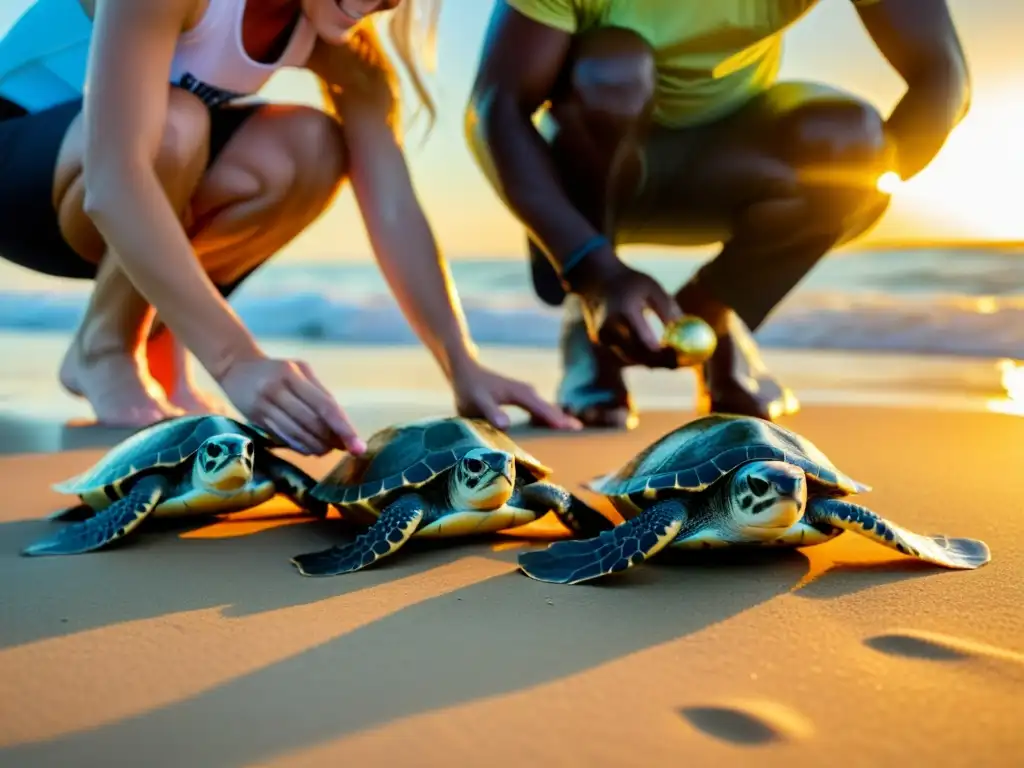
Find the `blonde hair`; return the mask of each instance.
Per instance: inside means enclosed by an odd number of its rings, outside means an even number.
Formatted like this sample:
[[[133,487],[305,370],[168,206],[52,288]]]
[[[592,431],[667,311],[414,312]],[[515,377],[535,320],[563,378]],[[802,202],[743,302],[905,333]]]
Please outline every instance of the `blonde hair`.
[[[391,12],[388,24],[388,30],[391,43],[409,77],[422,109],[426,110],[428,117],[428,133],[435,123],[437,115],[436,104],[427,89],[417,63],[417,54],[427,70],[433,71],[436,66],[436,35],[442,0],[404,0]]]

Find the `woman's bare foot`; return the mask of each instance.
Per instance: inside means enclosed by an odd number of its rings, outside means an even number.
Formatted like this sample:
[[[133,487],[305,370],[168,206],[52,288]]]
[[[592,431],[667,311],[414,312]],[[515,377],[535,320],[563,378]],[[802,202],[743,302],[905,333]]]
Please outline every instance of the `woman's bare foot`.
[[[138,359],[122,352],[109,353],[86,360],[76,339],[68,350],[60,367],[59,380],[67,391],[88,401],[94,412],[98,424],[108,427],[123,428],[140,428],[170,417],[182,415],[183,411],[169,403],[160,387],[146,372]]]
[[[183,384],[177,383],[168,399],[171,404],[191,414],[207,414],[232,415],[232,410],[224,400],[195,386],[193,382],[189,381]]]
[[[160,385],[167,396],[168,402],[187,413],[196,414],[212,414],[231,415],[231,410],[224,400],[202,390],[195,384],[192,372],[192,361],[183,345],[165,328],[161,328],[150,336],[147,342],[147,357],[149,372],[153,379]]]

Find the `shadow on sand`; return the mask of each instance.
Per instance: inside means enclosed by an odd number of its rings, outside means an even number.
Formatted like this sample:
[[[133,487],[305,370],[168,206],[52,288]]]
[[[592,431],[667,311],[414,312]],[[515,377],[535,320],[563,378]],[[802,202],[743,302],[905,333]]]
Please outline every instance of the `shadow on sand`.
[[[133,698],[138,704],[91,725],[51,730],[59,736],[0,749],[0,763],[18,765],[125,763],[150,766],[246,765],[421,713],[552,682],[705,629],[793,591],[813,571],[807,555],[794,551],[716,553],[704,558],[663,557],[611,580],[586,585],[558,586],[536,582],[510,569],[519,549],[495,550],[485,542],[414,546],[364,572],[327,579],[302,579],[288,561],[292,555],[318,549],[342,538],[334,520],[278,527],[235,538],[185,539],[155,528],[114,550],[77,557],[31,559],[18,557],[18,550],[53,524],[35,519],[0,526],[0,584],[9,584],[0,619],[0,640],[8,647],[139,619],[223,606],[225,616],[250,616],[292,606],[313,605],[343,595],[364,596],[364,608],[400,579],[442,570],[471,555],[501,568],[480,568],[481,576],[380,614],[379,618],[333,632],[328,615],[289,623],[289,613],[272,617],[275,624],[252,636],[252,646],[272,645],[281,624],[310,639],[273,659],[173,695]],[[842,564],[822,570],[800,592],[826,599],[890,581],[942,571],[900,561],[853,568]],[[561,464],[584,464],[560,479],[572,488],[591,467],[608,468],[631,453],[644,436],[616,434],[601,440],[607,454],[580,461],[565,454]],[[85,649],[103,673],[90,682],[113,697],[130,685],[134,666],[103,657],[103,645]],[[230,647],[213,631],[211,641],[191,652],[226,657],[248,653],[244,637],[232,636]],[[542,457],[560,455],[552,446],[562,436],[536,440],[529,448]],[[32,701],[31,687],[10,685],[12,700]],[[160,665],[163,646],[153,645],[151,664]],[[121,644],[133,642],[132,628],[126,628]]]
[[[427,570],[468,552],[464,549],[414,546],[354,578],[312,579],[299,576],[289,557],[352,539],[352,528],[333,516],[325,520],[312,519],[297,510],[258,519],[274,526],[242,534],[253,521],[246,518],[215,523],[221,533],[217,538],[184,538],[214,522],[150,520],[134,535],[107,549],[81,555],[31,558],[18,554],[26,544],[48,535],[50,529],[63,524],[45,520],[20,521],[0,525],[0,584],[6,584],[0,624],[0,649],[105,626],[186,611],[224,606],[224,616],[239,617],[310,603],[347,592],[364,589]]]
[[[124,760],[149,766],[193,764],[243,765],[424,712],[544,684],[699,631],[790,591],[807,572],[807,559],[797,551],[738,557],[731,554],[703,562],[655,562],[606,581],[569,587],[539,583],[514,572],[492,577],[442,596],[422,601],[258,670],[155,708],[88,730],[72,732],[49,741],[19,745],[0,751],[0,762],[35,764]],[[414,546],[393,561],[348,577],[305,579],[286,572],[290,567],[282,554],[309,548],[313,526],[291,525],[245,541],[225,539],[201,543],[211,553],[192,557],[192,573],[173,557],[172,549],[193,549],[182,541],[153,557],[155,545],[138,547],[119,578],[109,566],[82,567],[85,558],[66,558],[61,562],[77,561],[68,607],[89,601],[88,612],[112,622],[204,605],[232,604],[231,613],[264,610],[364,589],[471,554],[512,563],[517,549],[496,553],[482,546]],[[228,566],[234,546],[246,547],[245,562],[254,563],[261,549],[263,566],[233,573]],[[131,579],[132,568],[144,568],[145,578]]]

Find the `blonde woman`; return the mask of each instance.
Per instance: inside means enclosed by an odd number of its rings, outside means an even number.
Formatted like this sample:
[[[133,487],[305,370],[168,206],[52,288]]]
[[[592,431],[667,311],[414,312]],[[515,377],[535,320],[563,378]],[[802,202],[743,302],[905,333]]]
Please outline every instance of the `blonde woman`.
[[[381,268],[408,319],[450,380],[459,413],[483,416],[499,427],[508,424],[500,405],[515,403],[554,427],[578,427],[578,423],[539,397],[530,386],[487,370],[477,362],[459,304],[410,180],[398,130],[395,76],[371,24],[373,14],[390,11],[389,34],[425,108],[434,111],[412,54],[417,47],[430,49],[439,8],[435,0],[38,0],[0,45],[0,255],[30,269],[55,275],[96,280],[93,297],[59,374],[65,388],[88,399],[101,423],[139,426],[181,412],[211,410],[219,406],[193,387],[179,341],[197,357],[242,415],[280,435],[299,451],[318,455],[338,446],[360,453],[365,447],[342,410],[304,362],[267,357],[225,300],[239,282],[319,217],[345,180],[351,183]],[[247,100],[281,67],[306,68],[321,81],[327,110]],[[87,35],[88,67],[77,95],[60,74],[76,36]],[[3,56],[5,41],[17,54]]]

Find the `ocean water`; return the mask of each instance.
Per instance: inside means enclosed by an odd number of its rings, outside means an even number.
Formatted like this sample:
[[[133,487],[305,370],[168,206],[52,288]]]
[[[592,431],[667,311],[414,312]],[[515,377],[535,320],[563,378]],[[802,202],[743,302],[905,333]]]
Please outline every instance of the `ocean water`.
[[[796,288],[756,334],[762,346],[773,348],[869,351],[1024,359],[1024,244],[1010,246],[879,249],[841,252],[830,256]],[[297,263],[284,260],[264,266],[235,294],[232,304],[258,337],[340,344],[407,345],[419,343],[392,298],[375,263]],[[542,304],[533,296],[526,260],[453,259],[452,271],[476,343],[546,348],[557,343],[561,311]],[[85,307],[89,283],[41,277],[0,261],[0,329],[23,332],[73,330]],[[651,273],[673,291],[700,265],[707,255],[626,255],[630,263]]]

